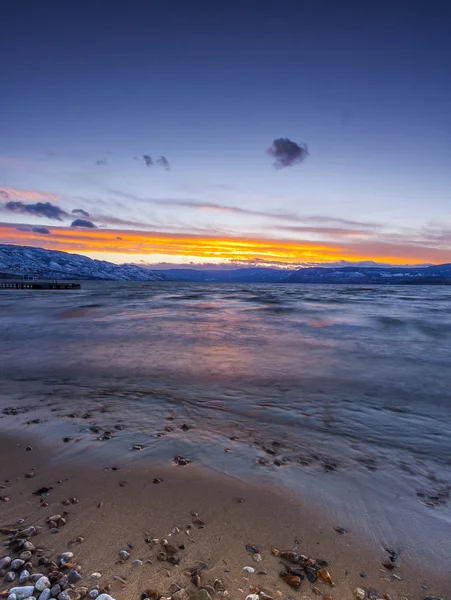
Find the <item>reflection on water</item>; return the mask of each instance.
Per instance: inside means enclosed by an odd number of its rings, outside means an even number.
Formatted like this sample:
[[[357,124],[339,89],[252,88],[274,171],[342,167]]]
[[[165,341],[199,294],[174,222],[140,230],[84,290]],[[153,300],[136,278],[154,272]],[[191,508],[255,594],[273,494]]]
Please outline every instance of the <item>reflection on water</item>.
[[[272,470],[276,459],[294,482],[304,471],[348,473],[390,473],[391,481],[403,482],[416,503],[434,504],[434,494],[444,502],[450,482],[451,450],[451,288],[441,287],[191,284],[162,283],[128,284],[116,283],[85,283],[79,292],[4,291],[0,295],[1,406],[39,406],[40,418],[47,420],[52,409],[61,427],[86,428],[91,419],[104,428],[120,422],[126,425],[125,435],[145,443],[149,452],[158,455],[168,449],[188,453],[196,460],[230,472],[242,473],[260,457]],[[189,423],[196,435],[179,431],[183,422]],[[11,421],[3,417],[0,427],[11,426]],[[225,458],[224,447],[232,450]]]

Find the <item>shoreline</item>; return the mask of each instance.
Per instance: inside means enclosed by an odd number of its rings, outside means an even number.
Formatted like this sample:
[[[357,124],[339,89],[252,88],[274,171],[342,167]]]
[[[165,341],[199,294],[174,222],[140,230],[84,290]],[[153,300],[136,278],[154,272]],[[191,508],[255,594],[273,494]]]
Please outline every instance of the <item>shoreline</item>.
[[[0,495],[8,497],[10,501],[0,503],[2,527],[11,526],[19,519],[25,519],[24,526],[43,526],[41,533],[33,539],[54,557],[63,552],[72,551],[81,567],[87,585],[93,583],[88,574],[97,571],[102,573],[101,584],[111,586],[110,594],[117,600],[140,597],[146,588],[153,587],[163,598],[171,595],[171,584],[177,584],[191,595],[197,591],[184,572],[202,561],[209,565],[202,573],[202,585],[211,585],[219,578],[232,599],[244,599],[257,588],[271,597],[313,597],[316,593],[339,600],[351,599],[356,587],[373,592],[373,598],[424,598],[430,596],[446,596],[451,579],[448,573],[438,572],[434,563],[417,564],[400,548],[387,548],[400,554],[393,569],[381,566],[391,562],[382,542],[369,539],[355,527],[339,534],[341,523],[331,523],[331,517],[322,508],[281,488],[245,483],[229,476],[207,471],[194,464],[163,466],[150,461],[138,452],[125,456],[122,464],[96,456],[95,447],[83,449],[83,458],[58,453],[68,446],[60,440],[46,445],[27,434],[27,438],[1,436],[0,455],[9,459],[1,461],[0,478],[4,487]],[[291,588],[280,578],[281,560],[270,552],[273,547],[327,561],[327,569],[335,584],[333,588],[324,583],[303,581],[298,591]],[[156,560],[156,556],[162,549],[143,540],[164,538],[185,548],[176,554],[181,560],[179,566]],[[56,535],[45,526],[47,517],[67,510],[66,523]],[[258,546],[262,559],[258,564],[246,549],[246,545]],[[44,500],[32,493],[43,487],[53,487]],[[122,565],[119,559],[119,552],[125,549],[132,555]],[[196,513],[205,525],[195,525],[192,514]],[[255,574],[248,574],[242,570],[246,565],[255,568]],[[81,535],[83,543],[69,543]],[[132,566],[134,560],[144,561],[141,566]],[[266,575],[256,575],[257,571],[266,571]],[[78,499],[74,505],[69,498]]]

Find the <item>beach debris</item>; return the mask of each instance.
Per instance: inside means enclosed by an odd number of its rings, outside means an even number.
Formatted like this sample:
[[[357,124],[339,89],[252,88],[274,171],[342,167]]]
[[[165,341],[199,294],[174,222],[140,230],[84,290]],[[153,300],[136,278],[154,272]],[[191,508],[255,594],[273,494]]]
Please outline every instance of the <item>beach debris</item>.
[[[263,560],[262,555],[258,553],[254,553],[252,556],[253,560],[257,562],[259,562]]]
[[[256,570],[252,567],[248,566],[245,566],[241,569],[245,572],[249,574],[253,574],[255,571]]]
[[[33,492],[33,495],[37,495],[41,496],[46,495],[52,490],[53,490],[53,487],[48,487],[44,486]]]
[[[334,586],[335,585],[329,573],[325,568],[322,568],[317,571],[317,578],[324,583]]]
[[[342,535],[343,535],[347,533],[347,530],[341,527],[335,527],[332,529],[338,533]]]
[[[299,562],[300,558],[299,554],[295,552],[291,551],[282,551],[284,552],[280,552],[280,557],[292,563],[296,564]]]
[[[357,600],[364,600],[366,595],[365,592],[362,588],[358,588],[358,587],[353,590],[353,594],[356,599]]]
[[[284,572],[283,571],[280,575],[280,576],[285,583],[291,587],[298,590],[301,585],[302,579],[298,576],[292,575],[288,573]]]
[[[173,458],[173,462],[177,465],[180,466],[184,466],[188,465],[191,461],[189,458],[181,456],[176,456]]]
[[[276,555],[276,557],[280,555],[280,550],[277,548],[273,547],[271,550],[271,552],[275,557]]]
[[[398,553],[391,549],[387,548],[384,550],[388,553],[390,561],[393,563],[396,563],[398,559]]]
[[[312,592],[316,595],[318,596],[322,595],[322,593],[317,587],[313,586],[312,588]]]

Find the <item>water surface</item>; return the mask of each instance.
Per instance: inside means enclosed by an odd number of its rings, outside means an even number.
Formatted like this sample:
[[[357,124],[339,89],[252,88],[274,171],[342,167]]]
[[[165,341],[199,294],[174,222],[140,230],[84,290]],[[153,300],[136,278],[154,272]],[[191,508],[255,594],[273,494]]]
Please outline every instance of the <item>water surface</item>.
[[[1,417],[0,428],[23,429],[25,425],[41,435],[83,437],[85,443],[102,445],[102,452],[122,457],[133,443],[141,443],[149,457],[165,461],[180,453],[197,463],[243,478],[287,485],[325,504],[336,518],[353,523],[380,540],[381,536],[429,553],[451,553],[451,514],[448,502],[451,480],[451,289],[446,287],[396,286],[192,284],[165,283],[133,284],[89,282],[79,292],[0,291],[0,409],[23,407],[27,412]],[[89,426],[111,431],[115,438],[99,443]]]

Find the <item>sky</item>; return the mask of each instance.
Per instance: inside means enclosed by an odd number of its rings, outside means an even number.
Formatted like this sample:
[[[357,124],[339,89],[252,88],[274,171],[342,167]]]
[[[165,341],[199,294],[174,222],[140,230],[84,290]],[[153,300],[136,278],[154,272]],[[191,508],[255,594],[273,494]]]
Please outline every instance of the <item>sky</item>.
[[[119,263],[308,265],[345,261],[374,261],[387,264],[451,263],[451,3],[438,0],[379,1],[295,0],[277,1],[120,0],[71,2],[23,0],[2,6],[0,136],[0,242],[74,252]]]

